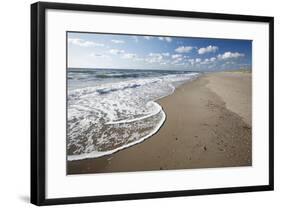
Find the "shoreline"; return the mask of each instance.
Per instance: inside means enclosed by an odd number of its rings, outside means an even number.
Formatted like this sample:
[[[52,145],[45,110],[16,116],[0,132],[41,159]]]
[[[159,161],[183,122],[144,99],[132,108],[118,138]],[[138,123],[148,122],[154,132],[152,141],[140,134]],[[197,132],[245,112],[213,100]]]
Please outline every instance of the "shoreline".
[[[101,158],[107,156],[109,156],[125,149],[143,142],[148,139],[154,135],[158,133],[165,123],[167,115],[166,114],[163,108],[160,104],[159,102],[160,100],[172,95],[180,86],[188,83],[193,81],[197,79],[202,75],[195,77],[182,84],[178,87],[174,87],[173,91],[171,93],[161,97],[155,100],[150,101],[150,102],[154,102],[155,104],[160,106],[161,110],[160,112],[162,111],[164,115],[164,117],[156,128],[148,135],[138,140],[120,147],[116,148],[117,149],[106,151],[111,153],[108,153],[102,152],[96,153],[98,152],[86,153],[78,155],[73,155],[67,156],[67,161],[76,161],[88,159],[92,159]],[[147,116],[150,117],[151,115]],[[99,155],[100,153],[100,156],[96,156]],[[71,159],[68,158],[73,158]]]
[[[112,155],[118,152],[131,147],[139,144],[143,142],[148,139],[154,135],[158,133],[158,132],[163,126],[166,120],[166,115],[164,110],[162,109],[164,116],[161,122],[155,130],[150,134],[140,139],[120,147],[113,150],[107,151],[108,152],[113,152],[111,153],[102,155],[102,156],[95,157],[91,156],[91,153],[87,153],[84,157],[82,156],[85,155],[83,154],[75,156],[74,157],[81,156],[79,157],[83,157],[82,159],[77,159],[67,160],[68,162],[73,161],[79,161],[89,159],[94,159],[101,158],[103,157]],[[94,152],[94,156],[95,155],[98,153]],[[100,154],[103,154],[101,151]],[[69,156],[67,157],[72,157],[70,156]]]
[[[97,173],[132,171],[185,169],[196,168],[225,167],[250,166],[252,162],[251,159],[251,122],[249,108],[242,105],[252,106],[247,97],[252,97],[244,93],[245,89],[251,87],[250,73],[246,75],[241,72],[220,72],[204,74],[194,80],[181,85],[171,94],[156,101],[162,107],[165,114],[165,120],[159,129],[151,136],[138,143],[109,155],[96,158],[72,161],[67,161],[68,174]],[[233,87],[225,91],[220,89],[225,89],[231,87],[235,82],[238,88]],[[231,104],[231,98],[235,98],[236,104]],[[241,98],[241,92],[243,98],[241,102],[236,100]],[[230,98],[226,96],[230,93]]]

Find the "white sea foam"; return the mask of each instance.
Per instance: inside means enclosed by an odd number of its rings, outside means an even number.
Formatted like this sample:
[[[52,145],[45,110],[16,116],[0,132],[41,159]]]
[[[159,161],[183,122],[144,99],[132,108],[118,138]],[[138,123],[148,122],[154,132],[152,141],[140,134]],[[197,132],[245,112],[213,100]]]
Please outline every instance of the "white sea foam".
[[[187,74],[178,74],[130,79],[125,79],[118,82],[110,82],[90,87],[70,88],[68,92],[68,111],[67,142],[68,160],[79,160],[87,158],[95,158],[110,154],[139,143],[156,133],[165,121],[165,114],[162,107],[154,101],[173,93],[174,89],[179,85],[198,76],[198,73],[189,73]],[[71,74],[72,77],[76,75]]]
[[[89,153],[83,153],[79,155],[69,155],[68,158],[69,161],[86,159],[89,158],[94,158],[101,157],[103,156],[112,154],[121,150],[137,144],[142,142],[146,139],[155,134],[162,125],[164,122],[166,118],[164,111],[162,111],[163,116],[162,118],[154,129],[154,130],[150,132],[151,133],[147,135],[136,140],[135,141],[124,145],[116,148],[112,150],[100,152],[98,151],[93,151]]]

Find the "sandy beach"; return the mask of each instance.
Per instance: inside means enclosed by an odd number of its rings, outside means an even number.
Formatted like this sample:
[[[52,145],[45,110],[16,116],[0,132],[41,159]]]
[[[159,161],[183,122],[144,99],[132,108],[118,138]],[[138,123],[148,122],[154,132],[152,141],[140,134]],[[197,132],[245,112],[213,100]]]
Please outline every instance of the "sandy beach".
[[[158,132],[143,142],[110,155],[94,159],[89,159],[73,161],[68,161],[67,168],[67,174],[101,173],[112,172],[158,170],[225,167],[248,166],[252,165],[252,140],[251,109],[252,103],[251,78],[252,74],[249,72],[240,72],[221,72],[205,74],[195,80],[182,85],[176,89],[174,93],[157,101],[163,108],[166,114],[166,121]]]

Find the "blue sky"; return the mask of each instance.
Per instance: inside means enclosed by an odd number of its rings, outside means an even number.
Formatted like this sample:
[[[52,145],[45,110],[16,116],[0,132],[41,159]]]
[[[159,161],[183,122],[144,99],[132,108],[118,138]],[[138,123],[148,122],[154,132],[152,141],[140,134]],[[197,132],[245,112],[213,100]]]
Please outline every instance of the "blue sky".
[[[107,68],[130,69],[142,69],[181,70],[204,71],[233,70],[231,69],[251,68],[252,62],[252,41],[248,40],[215,39],[207,38],[170,37],[159,36],[127,35],[102,34],[92,33],[79,33],[67,32],[68,44],[68,68]]]

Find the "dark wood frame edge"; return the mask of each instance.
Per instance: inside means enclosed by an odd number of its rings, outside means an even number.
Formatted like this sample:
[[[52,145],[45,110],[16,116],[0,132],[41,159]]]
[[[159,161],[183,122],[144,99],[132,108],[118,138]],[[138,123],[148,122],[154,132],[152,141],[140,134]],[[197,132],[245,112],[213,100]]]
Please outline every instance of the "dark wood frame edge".
[[[242,192],[267,191],[274,189],[274,17],[241,15],[231,14],[224,14],[165,10],[141,8],[101,6],[80,4],[70,4],[42,2],[38,2],[31,5],[31,199],[31,203],[38,205],[47,205],[64,204],[83,203],[109,201],[130,200],[152,198],[174,197],[213,194],[221,194]],[[211,19],[229,20],[259,22],[269,23],[269,181],[268,185],[208,189],[175,191],[144,193],[135,193],[115,195],[94,196],[48,199],[46,198],[45,153],[45,103],[45,13],[47,9],[54,9],[80,11],[105,12],[112,13],[166,16]]]

